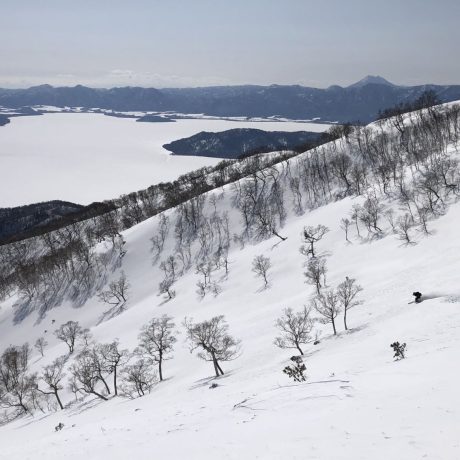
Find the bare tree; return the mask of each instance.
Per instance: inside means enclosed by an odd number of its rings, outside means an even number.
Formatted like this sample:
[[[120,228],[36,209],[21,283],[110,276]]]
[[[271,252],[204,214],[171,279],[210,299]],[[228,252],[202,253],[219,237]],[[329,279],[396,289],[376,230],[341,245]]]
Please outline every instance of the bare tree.
[[[358,204],[354,204],[352,207],[352,209],[350,215],[352,220],[355,224],[355,225],[357,232],[358,237],[360,237],[359,222],[359,215],[360,217],[362,207]]]
[[[196,292],[199,298],[203,300],[206,295],[207,291],[207,287],[200,279],[196,284],[197,289]]]
[[[74,363],[71,367],[72,379],[71,377],[70,385],[73,389],[74,392],[78,391],[83,393],[92,394],[104,400],[108,400],[108,397],[102,393],[102,391],[98,390],[98,383],[101,381],[100,376],[101,374],[95,366],[94,353],[91,353],[89,349],[84,349],[77,357]]]
[[[40,376],[40,380],[46,384],[47,390],[37,389],[42,393],[46,395],[54,395],[59,406],[62,411],[64,408],[58,392],[64,388],[61,382],[65,376],[64,369],[68,359],[68,355],[64,355],[55,359],[51,365],[45,366]]]
[[[87,328],[84,329],[83,328],[79,337],[80,341],[84,348],[90,346],[93,340],[93,336],[89,329]]]
[[[337,294],[333,289],[329,289],[322,294],[316,296],[312,301],[312,305],[315,310],[322,316],[321,322],[326,323],[331,323],[334,331],[334,335],[336,335],[336,331],[335,320],[340,312],[340,303],[339,298]]]
[[[79,323],[74,321],[69,321],[66,323],[61,325],[54,333],[57,338],[68,345],[70,355],[74,352],[75,344],[78,337],[81,336],[83,330]]]
[[[407,213],[402,216],[398,217],[395,227],[396,235],[397,233],[398,238],[406,243],[406,245],[415,244],[412,240],[409,231],[414,225],[412,217]]]
[[[311,255],[312,258],[315,258],[315,244],[323,238],[323,237],[329,230],[325,225],[319,225],[315,227],[311,226],[305,226],[303,231],[303,235],[304,241],[308,246],[302,246],[301,249],[302,254],[307,255]]]
[[[326,261],[324,258],[313,258],[308,260],[306,270],[303,275],[306,277],[306,282],[315,286],[319,296],[321,293],[321,289],[326,283],[325,279],[327,270]]]
[[[423,206],[418,206],[420,207],[417,207],[418,220],[418,224],[420,228],[421,231],[426,235],[430,235],[430,231],[428,229],[428,224],[427,226],[429,215],[429,210],[427,207]]]
[[[170,278],[176,281],[177,277],[178,264],[174,255],[170,255],[167,259],[161,262],[160,267],[164,272],[165,276],[165,278]]]
[[[253,259],[252,266],[252,270],[256,275],[264,280],[264,287],[266,288],[268,285],[268,280],[267,275],[268,271],[271,267],[271,263],[270,258],[266,257],[263,255],[258,255]]]
[[[137,393],[138,397],[144,396],[148,391],[149,393],[157,381],[157,377],[152,365],[152,364],[140,358],[136,363],[124,366],[122,370],[122,392],[129,397],[134,398]]]
[[[118,339],[114,339],[111,343],[101,344],[98,347],[98,352],[101,357],[104,364],[104,368],[108,373],[113,375],[113,379],[114,395],[117,396],[118,394],[118,380],[117,382],[119,368],[126,363],[129,357],[129,351],[126,349],[120,349]]]
[[[350,242],[348,238],[348,234],[351,223],[351,221],[347,218],[342,218],[341,221],[340,225],[341,229],[343,229],[345,233],[345,237],[347,242]]]
[[[175,323],[173,322],[171,317],[164,315],[160,318],[153,318],[148,324],[143,327],[139,336],[139,345],[135,351],[135,353],[143,357],[158,366],[159,377],[160,381],[163,381],[163,362],[166,360],[171,359],[170,355],[173,350],[174,345],[177,340],[174,334]]]
[[[393,233],[396,233],[396,230],[394,216],[394,212],[392,208],[390,208],[384,212],[384,215],[390,225],[391,228]]]
[[[15,412],[11,415],[14,417],[22,414],[31,412],[35,404],[37,382],[36,374],[29,373],[28,367],[31,350],[29,344],[27,343],[21,346],[10,346],[5,350],[0,358],[0,406],[6,409],[10,409]]]
[[[44,356],[44,350],[48,343],[44,337],[41,337],[37,339],[34,345],[34,347],[38,350],[42,357]]]
[[[109,285],[109,289],[98,294],[98,297],[100,301],[108,304],[113,306],[113,308],[121,308],[127,303],[130,286],[128,281],[123,270],[119,279],[111,282]]]
[[[361,286],[356,283],[356,279],[347,277],[344,281],[338,285],[337,289],[337,293],[338,299],[344,312],[344,324],[345,330],[348,330],[347,323],[347,314],[350,309],[358,305],[362,304],[362,301],[357,300],[356,297],[363,289]]]
[[[365,201],[360,211],[359,218],[365,225],[367,229],[369,234],[373,234],[379,236],[382,234],[382,229],[378,226],[379,220],[384,211],[383,207],[380,202],[379,198],[375,195],[369,195]]]
[[[215,263],[211,260],[205,260],[200,262],[199,262],[196,267],[196,274],[202,274],[204,278],[204,286],[207,287],[211,280],[211,275],[215,268]]]
[[[222,288],[220,284],[218,282],[214,281],[212,281],[208,286],[209,291],[216,297],[222,292]]]
[[[291,348],[295,348],[303,355],[303,351],[300,345],[308,343],[312,341],[312,337],[310,336],[313,326],[313,322],[310,316],[311,309],[304,306],[303,310],[295,312],[290,308],[286,308],[284,311],[283,316],[277,319],[275,325],[280,330],[281,336],[275,338],[275,345],[282,349]]]
[[[214,370],[217,378],[224,373],[219,363],[221,361],[229,361],[235,359],[238,355],[240,347],[240,342],[228,334],[228,326],[222,314],[200,323],[193,323],[192,319],[185,319],[183,323],[187,333],[187,338],[190,344],[190,351],[192,352],[197,349],[203,350],[198,353],[198,357],[204,360],[213,362]]]
[[[157,234],[151,238],[152,245],[152,249],[155,254],[155,260],[158,258],[163,249],[164,245],[169,229],[169,218],[163,214],[161,214],[159,219],[158,230]]]
[[[169,277],[165,277],[165,279],[159,283],[159,293],[162,294],[167,294],[168,297],[165,299],[170,300],[174,298],[176,294],[175,290],[171,289],[174,283],[175,282],[173,278]]]
[[[69,391],[73,393],[75,398],[75,402],[79,401],[78,400],[78,396],[81,392],[79,388],[78,382],[73,374],[71,374],[71,376],[68,381],[68,385],[67,387]]]

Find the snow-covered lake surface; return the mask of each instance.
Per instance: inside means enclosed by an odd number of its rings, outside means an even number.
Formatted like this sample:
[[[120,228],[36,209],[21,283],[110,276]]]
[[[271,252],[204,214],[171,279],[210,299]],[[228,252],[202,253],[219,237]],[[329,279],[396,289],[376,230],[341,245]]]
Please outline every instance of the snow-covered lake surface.
[[[56,199],[85,204],[112,198],[161,182],[173,180],[182,174],[201,167],[216,164],[220,161],[214,158],[173,156],[161,146],[166,143],[204,131],[216,132],[236,128],[255,128],[270,131],[298,131],[303,130],[319,132],[327,130],[329,125],[300,122],[261,122],[196,119],[186,119],[171,123],[138,123],[133,119],[109,117],[100,114],[78,113],[55,113],[41,116],[13,118],[10,124],[0,128],[0,169],[2,173],[0,184],[0,207],[10,207]]]

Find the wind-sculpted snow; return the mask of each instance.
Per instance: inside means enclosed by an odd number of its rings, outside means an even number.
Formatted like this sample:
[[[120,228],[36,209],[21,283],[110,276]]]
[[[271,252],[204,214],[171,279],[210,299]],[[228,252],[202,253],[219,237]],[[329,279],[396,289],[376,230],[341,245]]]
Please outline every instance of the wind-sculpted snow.
[[[458,157],[458,113],[438,111],[436,117],[423,111],[401,120],[391,120],[349,133],[339,140],[258,171],[185,202],[125,230],[112,242],[108,236],[90,250],[99,257],[107,253],[117,255],[118,264],[108,265],[102,284],[90,292],[85,303],[76,306],[69,297],[43,314],[35,310],[14,325],[13,318],[22,294],[13,283],[0,308],[1,347],[45,337],[48,342],[43,358],[36,350],[30,358],[30,372],[37,372],[69,349],[52,332],[71,319],[89,329],[99,344],[119,339],[120,347],[135,350],[139,331],[153,318],[171,316],[177,341],[163,368],[164,381],[155,385],[150,393],[133,400],[104,394],[109,400],[78,394],[78,400],[66,389],[60,390],[66,409],[54,412],[42,401],[43,414],[39,409],[0,428],[3,455],[8,459],[41,458],[51,459],[150,458],[154,455],[176,459],[190,458],[275,459],[307,458],[380,459],[390,458],[455,460],[458,456],[458,427],[460,417],[454,406],[459,371],[453,364],[460,350],[460,329],[458,274],[460,245],[455,224],[460,219]],[[336,319],[337,336],[330,325],[314,321],[313,340],[303,346],[307,381],[294,383],[282,371],[295,351],[276,348],[274,341],[279,332],[274,324],[286,307],[298,312],[316,296],[316,286],[305,283],[305,264],[312,256],[301,248],[305,228],[321,225],[329,229],[314,246],[315,258],[325,261],[327,273],[324,290],[337,287],[347,276],[363,287],[358,304],[347,315],[348,331],[344,327],[342,312]],[[241,347],[233,360],[220,363],[224,374],[215,379],[213,365],[192,355],[184,324],[195,324],[224,314],[229,333]],[[123,273],[129,282],[129,297],[120,314],[100,322],[107,305],[96,297]],[[262,254],[271,261],[266,283],[252,271],[254,259]],[[394,362],[391,342],[407,343],[406,358]],[[166,279],[172,279],[173,297],[158,286]],[[413,291],[422,292],[422,303],[411,303]],[[75,357],[71,355],[66,371],[69,378]],[[73,263],[85,261],[74,253]]]

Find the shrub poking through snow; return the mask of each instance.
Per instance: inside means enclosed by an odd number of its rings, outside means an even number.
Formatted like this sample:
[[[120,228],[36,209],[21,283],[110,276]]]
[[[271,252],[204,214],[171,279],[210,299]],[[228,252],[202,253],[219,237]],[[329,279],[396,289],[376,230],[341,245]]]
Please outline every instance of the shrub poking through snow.
[[[396,360],[400,360],[405,358],[405,355],[406,343],[401,344],[397,341],[389,345],[393,348],[394,354],[395,361]]]
[[[297,382],[301,382],[306,381],[306,377],[304,373],[306,371],[306,367],[303,361],[301,356],[293,356],[289,359],[293,362],[293,365],[287,366],[283,369],[283,373],[284,373]]]

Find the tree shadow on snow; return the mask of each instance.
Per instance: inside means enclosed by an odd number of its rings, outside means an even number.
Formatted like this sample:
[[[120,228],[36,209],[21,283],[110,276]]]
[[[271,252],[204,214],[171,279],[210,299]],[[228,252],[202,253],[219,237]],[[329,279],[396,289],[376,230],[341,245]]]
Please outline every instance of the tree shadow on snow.
[[[192,390],[209,386],[211,384],[216,382],[217,381],[221,381],[232,375],[232,372],[230,372],[218,377],[214,376],[201,379],[195,382],[195,384],[191,385],[188,390]]]
[[[73,416],[81,414],[105,402],[101,398],[95,397],[95,398],[87,400],[79,401],[74,401],[74,405],[68,408],[66,406],[68,416]]]
[[[108,279],[108,274],[121,266],[121,260],[117,255],[116,251],[110,251],[106,254],[100,256],[100,260],[91,267],[80,267],[72,277],[65,277],[60,281],[56,281],[52,287],[48,285],[44,289],[40,287],[41,291],[35,293],[34,297],[21,297],[13,306],[13,324],[17,325],[34,312],[38,312],[38,317],[35,324],[39,324],[50,310],[61,305],[64,301],[68,300],[72,303],[72,307],[79,308],[85,305],[87,301],[103,288]]]
[[[107,321],[119,315],[125,311],[126,311],[126,305],[125,303],[121,305],[116,305],[103,312],[101,316],[99,318],[97,322],[97,325],[101,324],[102,322]]]

